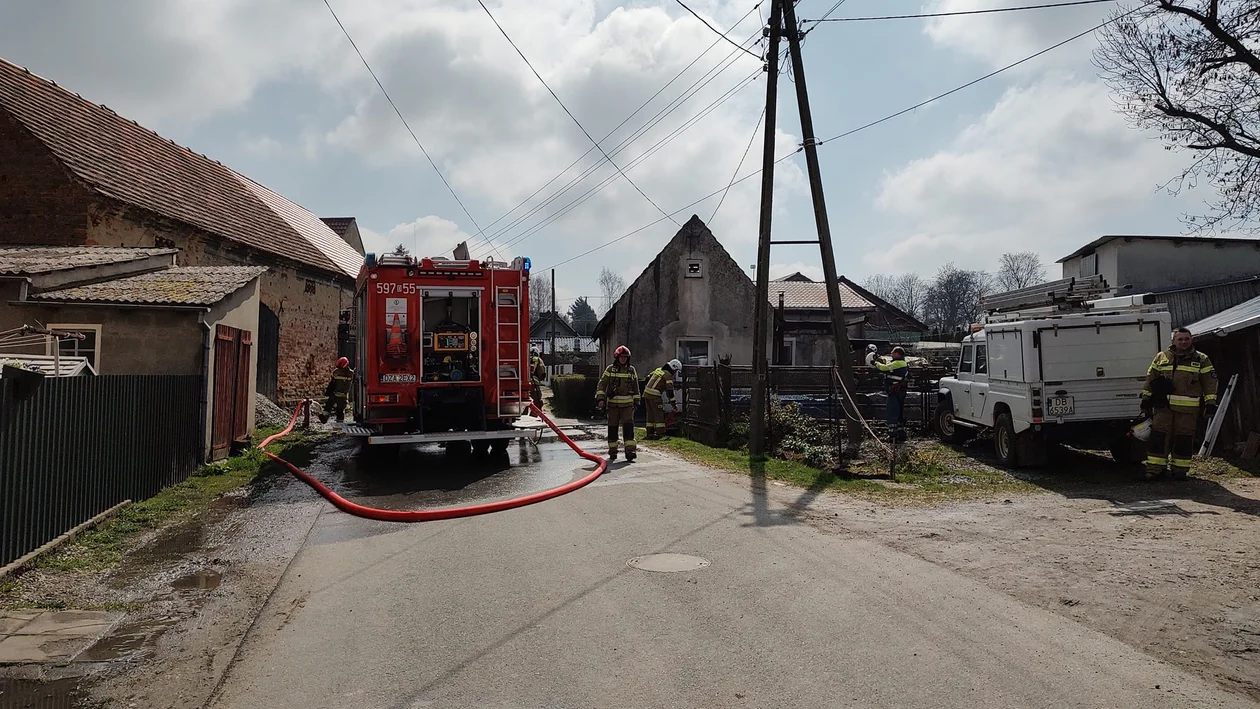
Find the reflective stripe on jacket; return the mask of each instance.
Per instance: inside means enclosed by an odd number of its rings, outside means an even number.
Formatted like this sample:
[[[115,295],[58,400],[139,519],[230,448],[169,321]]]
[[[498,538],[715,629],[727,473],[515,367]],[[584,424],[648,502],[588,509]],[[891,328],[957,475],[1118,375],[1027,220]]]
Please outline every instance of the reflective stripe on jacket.
[[[657,397],[661,397],[662,392],[668,393],[672,399],[674,388],[674,382],[673,375],[665,371],[663,367],[654,370],[650,375],[643,391],[643,396]]]
[[[1213,405],[1217,400],[1217,376],[1212,364],[1206,355],[1196,350],[1180,355],[1172,348],[1157,353],[1150,366],[1142,394],[1144,400],[1152,397],[1152,383],[1158,378],[1170,379],[1172,383],[1172,391],[1168,398],[1169,408],[1174,411],[1196,412],[1201,402]]]
[[[628,364],[624,366],[614,363],[606,368],[599,382],[596,394],[597,401],[606,399],[609,406],[634,406],[640,401],[640,394],[637,374],[633,366]]]
[[[908,374],[908,363],[903,359],[893,359],[886,363],[876,360],[873,361],[873,365],[880,371],[884,373],[889,387],[897,389],[901,388]]]

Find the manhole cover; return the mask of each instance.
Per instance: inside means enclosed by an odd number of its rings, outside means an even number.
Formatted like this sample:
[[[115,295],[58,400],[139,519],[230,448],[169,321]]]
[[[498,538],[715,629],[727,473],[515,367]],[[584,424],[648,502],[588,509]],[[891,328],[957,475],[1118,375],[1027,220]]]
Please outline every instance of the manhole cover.
[[[708,567],[711,562],[700,557],[674,553],[662,553],[636,557],[629,560],[627,564],[631,567],[646,571],[668,573],[691,571]]]

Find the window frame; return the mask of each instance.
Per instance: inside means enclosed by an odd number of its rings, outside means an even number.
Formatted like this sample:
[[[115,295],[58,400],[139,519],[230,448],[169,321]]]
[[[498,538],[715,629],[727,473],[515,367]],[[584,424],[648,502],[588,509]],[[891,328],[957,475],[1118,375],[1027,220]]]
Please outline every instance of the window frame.
[[[685,342],[702,342],[706,344],[706,348],[707,354],[705,358],[708,361],[703,365],[698,366],[708,366],[712,364],[714,359],[713,354],[713,337],[687,336],[676,338],[676,357],[686,366],[692,364],[684,359],[684,353],[682,345]]]
[[[94,370],[99,374],[101,370],[101,358],[103,323],[92,324],[84,323],[64,324],[58,323],[51,323],[46,325],[47,330],[74,331],[94,331],[95,342],[89,362]],[[60,349],[61,339],[50,339],[45,345],[46,355],[51,356],[58,353],[53,348]],[[83,356],[75,354],[66,356]]]
[[[960,356],[960,360],[958,366],[958,374],[972,374],[974,367],[974,345],[970,343],[966,343],[963,347]]]
[[[783,337],[783,345],[790,353],[790,361],[786,362],[781,362],[781,366],[796,366],[796,350],[795,345],[798,338],[792,337]],[[780,351],[779,356],[777,359],[781,359],[781,353]]]
[[[975,353],[973,359],[973,374],[988,377],[987,360],[987,344],[975,344]]]

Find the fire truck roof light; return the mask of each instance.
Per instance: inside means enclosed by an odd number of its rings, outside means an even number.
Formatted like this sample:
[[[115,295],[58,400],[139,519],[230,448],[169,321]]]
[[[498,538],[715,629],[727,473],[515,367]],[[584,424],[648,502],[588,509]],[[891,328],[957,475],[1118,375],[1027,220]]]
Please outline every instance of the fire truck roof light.
[[[528,257],[524,257],[523,264],[524,269],[527,273],[531,268],[531,259]]]

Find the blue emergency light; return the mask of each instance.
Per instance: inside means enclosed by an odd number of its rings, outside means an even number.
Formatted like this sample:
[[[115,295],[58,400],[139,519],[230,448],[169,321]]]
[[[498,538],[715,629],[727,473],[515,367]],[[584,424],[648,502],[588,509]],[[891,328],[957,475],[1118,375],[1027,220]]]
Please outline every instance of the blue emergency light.
[[[523,261],[524,269],[527,273],[531,268],[531,261],[529,257],[524,257]]]

